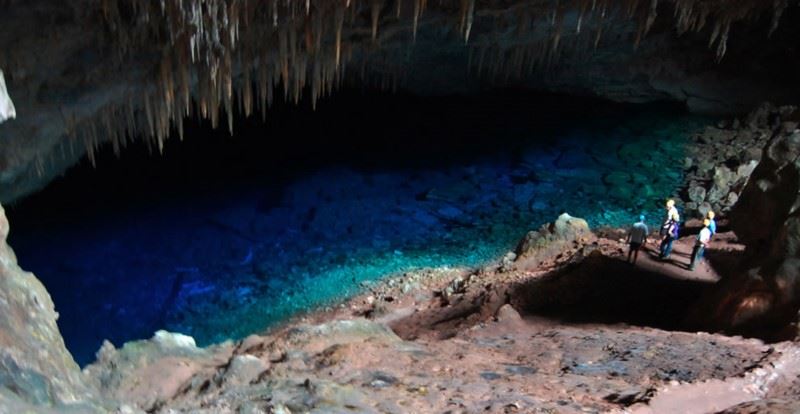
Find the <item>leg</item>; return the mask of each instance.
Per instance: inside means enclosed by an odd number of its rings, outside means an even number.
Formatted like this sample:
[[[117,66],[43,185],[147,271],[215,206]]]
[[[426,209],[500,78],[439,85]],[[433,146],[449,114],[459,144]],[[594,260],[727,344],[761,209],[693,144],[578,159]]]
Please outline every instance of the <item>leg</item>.
[[[629,244],[629,249],[627,261],[630,262],[631,262],[631,258],[634,251],[633,244]]]
[[[696,265],[699,260],[701,255],[702,255],[702,246],[700,245],[695,245],[693,249],[689,270],[695,270]]]
[[[638,257],[639,251],[641,247],[642,246],[637,246],[637,247],[634,252],[634,257],[633,262],[635,265],[638,260]]]
[[[669,259],[669,255],[673,254],[672,253],[672,242],[676,240],[671,237],[672,236],[667,236],[667,238],[663,240],[665,244],[664,249],[664,253],[663,257],[666,259]]]

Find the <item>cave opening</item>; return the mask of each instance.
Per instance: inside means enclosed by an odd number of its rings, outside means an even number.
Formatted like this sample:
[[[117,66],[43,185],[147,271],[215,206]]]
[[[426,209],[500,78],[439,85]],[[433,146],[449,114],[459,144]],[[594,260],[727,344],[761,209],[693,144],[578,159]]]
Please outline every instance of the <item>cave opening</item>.
[[[117,345],[129,340],[150,337],[157,328],[192,335],[201,346],[258,332],[295,315],[353,293],[372,280],[411,269],[440,266],[473,267],[497,259],[529,231],[565,212],[586,218],[592,226],[627,224],[643,211],[655,219],[662,199],[673,194],[681,182],[683,150],[692,133],[710,121],[673,104],[631,105],[559,95],[503,90],[463,96],[420,97],[410,94],[347,89],[316,103],[276,103],[264,120],[237,114],[233,136],[223,127],[215,130],[206,122],[185,120],[185,140],[168,139],[162,155],[141,141],[131,144],[118,158],[108,146],[98,151],[95,167],[86,159],[40,192],[7,208],[14,226],[10,239],[22,266],[41,278],[54,298],[65,343],[81,365],[91,362],[104,338]],[[636,176],[619,177],[636,163],[646,165]]]

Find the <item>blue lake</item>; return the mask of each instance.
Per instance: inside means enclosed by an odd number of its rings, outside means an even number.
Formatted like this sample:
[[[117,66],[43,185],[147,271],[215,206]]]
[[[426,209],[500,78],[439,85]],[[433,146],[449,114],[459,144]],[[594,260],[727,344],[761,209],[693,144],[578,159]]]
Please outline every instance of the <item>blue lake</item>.
[[[33,272],[48,286],[60,315],[59,324],[68,347],[81,365],[91,362],[104,338],[118,346],[129,340],[150,337],[157,328],[190,334],[202,345],[259,332],[291,316],[357,292],[361,282],[412,269],[443,266],[479,266],[511,250],[524,234],[564,212],[587,219],[592,226],[627,224],[644,211],[655,225],[661,202],[681,185],[685,150],[691,134],[707,121],[672,108],[619,106],[578,115],[555,114],[517,102],[509,109],[500,98],[475,104],[474,117],[446,107],[436,114],[437,102],[388,126],[389,119],[365,123],[366,131],[354,133],[343,126],[360,124],[370,112],[341,114],[321,103],[318,113],[293,115],[298,120],[273,121],[274,139],[308,140],[314,154],[297,151],[264,158],[275,166],[256,168],[262,146],[250,146],[246,138],[235,143],[245,151],[194,164],[191,152],[205,147],[205,156],[231,139],[212,136],[203,125],[190,129],[185,143],[171,143],[162,162],[156,154],[152,166],[143,166],[135,148],[118,160],[101,161],[96,170],[81,165],[40,194],[8,208],[12,223],[11,242],[24,268]],[[355,144],[355,136],[365,135],[397,143],[372,152]],[[310,130],[275,127],[274,123],[313,123],[319,118],[322,125]],[[326,155],[335,139],[343,140],[336,153],[359,153],[358,159]],[[241,170],[237,176],[207,170],[233,168]],[[430,150],[424,141],[442,138],[442,145]],[[193,135],[209,135],[192,143]]]

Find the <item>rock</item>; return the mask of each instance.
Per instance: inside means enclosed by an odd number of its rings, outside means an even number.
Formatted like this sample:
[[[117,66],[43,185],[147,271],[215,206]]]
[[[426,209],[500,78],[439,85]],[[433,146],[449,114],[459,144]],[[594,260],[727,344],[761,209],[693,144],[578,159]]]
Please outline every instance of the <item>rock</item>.
[[[720,186],[715,183],[707,193],[706,200],[711,203],[716,203],[723,199],[730,191],[730,186]]]
[[[698,185],[689,188],[689,199],[693,202],[698,204],[704,202],[706,195],[706,189]]]
[[[252,355],[246,354],[235,356],[231,361],[224,375],[224,381],[230,385],[239,385],[248,384],[269,368],[268,364],[262,360]]]
[[[709,211],[714,211],[714,210],[713,206],[709,203],[707,202],[703,202],[705,203],[700,204],[697,209],[700,216],[702,217],[706,217]]]
[[[723,205],[727,208],[725,209],[729,209],[734,206],[737,202],[739,198],[738,194],[734,192],[730,192],[727,197],[723,200]]]
[[[197,348],[195,340],[190,336],[185,335],[178,333],[172,333],[162,330],[158,330],[152,339],[155,344],[165,348],[181,348],[189,350],[196,350]]]
[[[656,391],[654,388],[648,388],[644,389],[636,388],[633,388],[610,394],[603,398],[607,401],[625,406],[629,406],[638,403],[642,402],[646,403],[655,395]]]
[[[736,181],[736,175],[726,166],[718,166],[714,168],[714,172],[713,181],[714,185],[720,188],[730,188],[732,184]]]
[[[34,412],[45,409],[68,412],[74,409],[89,413],[106,411],[100,407],[97,391],[87,384],[86,379],[66,348],[56,324],[57,317],[52,300],[44,287],[33,274],[23,271],[18,265],[13,251],[5,242],[10,228],[3,209],[0,205],[0,412]]]
[[[763,156],[737,200],[729,193],[726,202],[734,204],[729,215],[731,226],[738,239],[747,246],[747,256],[742,260],[739,272],[727,278],[707,297],[698,302],[693,313],[698,320],[726,329],[751,335],[766,326],[788,326],[795,320],[800,304],[800,219],[797,212],[800,201],[800,134],[782,132],[777,130],[764,148]]]
[[[737,168],[736,173],[734,179],[734,185],[744,184],[758,165],[758,161],[754,160],[750,160],[750,161],[746,163],[741,165]]]
[[[0,124],[7,120],[12,119],[16,117],[16,113],[14,105],[8,93],[4,77],[2,70],[0,70]]]
[[[574,247],[574,243],[584,241],[593,236],[586,221],[582,219],[573,217],[564,212],[555,222],[542,226],[538,231],[531,231],[519,242],[515,252],[517,256],[516,263],[535,265],[543,257],[555,257],[561,251]]]
[[[283,404],[278,403],[278,404],[271,405],[269,409],[268,410],[268,414],[292,414],[292,411],[287,407]]]
[[[495,316],[498,322],[521,322],[522,318],[518,311],[514,309],[512,305],[509,304],[505,304],[499,308]]]

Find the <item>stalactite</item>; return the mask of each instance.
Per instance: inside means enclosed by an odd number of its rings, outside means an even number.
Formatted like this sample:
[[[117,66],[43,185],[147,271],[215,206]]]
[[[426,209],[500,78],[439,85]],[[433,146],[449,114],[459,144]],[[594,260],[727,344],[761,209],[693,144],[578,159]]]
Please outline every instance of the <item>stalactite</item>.
[[[404,70],[386,58],[373,58],[368,71],[365,55],[378,53],[378,44],[402,31],[410,34],[414,42],[432,13],[455,15],[450,24],[470,47],[469,68],[472,74],[502,80],[556,67],[561,59],[574,59],[599,47],[604,32],[623,18],[638,24],[633,41],[634,46],[645,40],[666,4],[673,6],[673,23],[677,33],[698,32],[711,25],[708,45],[720,60],[726,55],[731,30],[737,23],[770,13],[769,35],[775,31],[790,0],[553,0],[523,4],[509,16],[489,17],[500,32],[517,36],[513,42],[484,31],[484,19],[476,20],[476,0],[440,1],[415,0],[404,6],[413,10],[402,20],[404,2],[332,0],[262,0],[164,0],[157,2],[130,2],[126,0],[99,0],[99,13],[114,41],[120,61],[136,53],[162,56],[158,64],[152,67],[153,81],[128,97],[118,108],[110,108],[98,113],[102,121],[90,125],[66,115],[64,123],[68,134],[83,140],[91,157],[98,144],[111,140],[115,151],[133,137],[145,135],[159,151],[173,128],[183,137],[182,118],[194,115],[210,120],[215,128],[224,108],[229,131],[233,131],[233,115],[237,107],[248,117],[259,104],[263,119],[274,100],[275,88],[282,88],[284,100],[299,101],[308,87],[312,105],[341,85],[347,73],[356,78],[360,68],[362,80],[386,89],[396,87]],[[576,17],[574,33],[565,21],[567,15]],[[359,66],[347,68],[354,55]],[[547,30],[547,36],[537,38],[536,31]],[[357,41],[367,33],[373,41]],[[486,4],[488,17],[493,4]],[[544,3],[551,7],[542,12]]]
[[[473,22],[474,14],[475,0],[468,0],[468,7],[467,12],[466,25],[464,35],[465,43],[468,43]]]
[[[380,14],[382,7],[383,7],[382,0],[371,0],[370,5],[371,3],[371,30],[372,40],[376,42],[377,36],[378,26]]]
[[[412,36],[414,41],[416,40],[418,28],[420,13],[421,4],[421,0],[414,0],[413,7],[413,13]]]

